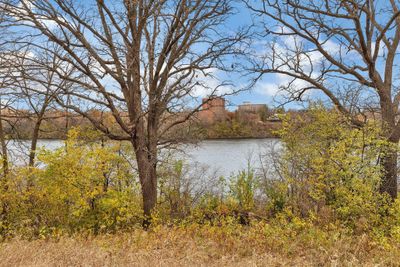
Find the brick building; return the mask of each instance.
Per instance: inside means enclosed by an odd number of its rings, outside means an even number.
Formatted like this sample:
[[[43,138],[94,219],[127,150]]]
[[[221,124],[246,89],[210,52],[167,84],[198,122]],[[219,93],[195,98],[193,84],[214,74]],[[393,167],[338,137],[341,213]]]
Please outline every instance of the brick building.
[[[202,100],[202,104],[201,109],[198,114],[198,118],[204,123],[211,124],[217,121],[222,121],[226,119],[227,117],[227,112],[225,108],[225,99],[221,97],[214,97],[212,98],[205,98]]]
[[[237,116],[239,120],[244,121],[265,121],[268,116],[268,108],[266,104],[253,104],[249,102],[243,102],[243,104],[239,105],[237,111]]]
[[[263,112],[267,110],[267,105],[265,104],[253,104],[250,102],[243,102],[243,104],[239,105],[238,108],[238,112],[255,113]]]

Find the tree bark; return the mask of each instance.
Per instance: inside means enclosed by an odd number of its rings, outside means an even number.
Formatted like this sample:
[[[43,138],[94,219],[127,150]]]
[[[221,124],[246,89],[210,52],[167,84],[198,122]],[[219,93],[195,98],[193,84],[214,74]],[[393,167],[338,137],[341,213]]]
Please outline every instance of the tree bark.
[[[144,217],[143,225],[146,229],[151,223],[151,218],[152,212],[156,206],[157,198],[157,184],[156,165],[154,162],[153,155],[147,151],[147,147],[140,147],[140,148],[136,146],[136,153],[139,176],[140,181],[141,185]]]
[[[143,117],[137,119],[135,135],[132,138],[131,144],[132,142],[135,152],[137,165],[139,174],[139,178],[141,185],[144,217],[143,226],[145,229],[149,227],[151,223],[151,216],[157,201],[157,168],[156,170],[157,162],[157,129],[153,112],[149,112],[148,122],[145,121]]]
[[[398,184],[397,178],[397,174],[398,166],[397,168],[398,153],[393,147],[397,146],[399,142],[391,142],[391,144],[385,153],[385,154],[381,159],[380,163],[384,172],[383,175],[380,187],[380,193],[387,193],[393,200],[397,198],[398,192],[397,184]]]
[[[32,136],[30,152],[29,157],[29,167],[33,167],[35,162],[36,153],[37,143],[39,135],[40,127],[41,123],[41,119],[38,119],[38,120],[35,125]]]
[[[6,178],[9,172],[8,159],[8,154],[4,131],[3,127],[3,123],[1,113],[1,109],[0,111],[0,141],[2,156],[2,163],[4,178]]]

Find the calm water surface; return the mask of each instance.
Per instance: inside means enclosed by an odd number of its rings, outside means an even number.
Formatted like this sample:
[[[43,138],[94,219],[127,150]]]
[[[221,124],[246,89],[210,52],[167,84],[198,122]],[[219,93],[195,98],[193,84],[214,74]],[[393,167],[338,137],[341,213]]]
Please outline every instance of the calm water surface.
[[[273,149],[279,149],[280,144],[278,139],[224,139],[220,140],[207,140],[200,142],[196,145],[186,145],[182,147],[183,153],[178,154],[188,163],[207,168],[210,172],[214,172],[218,175],[228,176],[246,168],[249,162],[253,168],[258,168],[261,166],[260,155],[264,154]],[[14,162],[23,162],[27,160],[26,151],[29,151],[29,141],[16,142],[10,141],[9,146],[11,157]],[[64,142],[60,140],[39,140],[38,147],[44,147],[51,150],[63,146]]]
[[[207,140],[200,143],[196,146],[189,146],[187,149],[187,157],[192,160],[210,168],[211,171],[216,171],[220,175],[228,176],[239,171],[247,168],[249,163],[253,168],[257,168],[261,167],[261,160],[265,160],[265,158],[261,156],[273,149],[279,149],[280,143],[278,139],[231,139],[229,140]]]

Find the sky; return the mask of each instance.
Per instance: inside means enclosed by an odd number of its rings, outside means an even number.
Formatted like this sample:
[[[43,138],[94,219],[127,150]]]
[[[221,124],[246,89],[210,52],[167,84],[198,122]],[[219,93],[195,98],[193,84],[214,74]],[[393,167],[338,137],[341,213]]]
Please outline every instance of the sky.
[[[265,74],[261,80],[250,89],[241,91],[238,94],[226,96],[227,102],[227,107],[230,111],[238,108],[236,107],[244,102],[250,102],[256,104],[266,104],[270,107],[280,107],[283,101],[280,98],[279,91],[279,85],[283,83],[288,82],[288,78],[281,75],[273,74]],[[243,3],[237,3],[235,8],[236,14],[229,18],[223,27],[233,31],[238,28],[245,26],[251,25],[253,21],[253,16],[250,10],[245,7]],[[248,77],[247,73],[234,73],[227,76],[221,74],[220,76],[225,78],[229,81],[236,85],[237,88],[245,88],[249,83]],[[285,105],[285,108],[290,109],[300,109],[304,107],[304,103],[290,103]],[[268,40],[264,41],[268,43]]]
[[[243,102],[264,103],[271,107],[279,104],[274,99],[274,97],[278,86],[275,82],[277,77],[274,75],[269,75],[266,77],[259,83],[250,89],[242,90],[236,94],[226,96],[227,102],[227,107],[230,111],[236,109],[238,105],[242,104]],[[252,21],[252,16],[249,10],[239,3],[235,6],[235,14],[228,19],[224,25],[220,26],[228,31],[234,31],[239,28],[251,25]],[[220,71],[216,71],[216,76],[220,78],[220,80],[225,80],[233,84],[233,89],[236,90],[247,87],[249,83],[249,78],[246,73],[238,73],[236,72],[227,74]],[[272,81],[276,86],[266,88],[264,82],[268,80]],[[204,92],[200,97],[207,96]],[[208,81],[211,83],[215,83],[215,81]]]
[[[264,103],[271,107],[278,106],[281,104],[278,86],[289,82],[291,80],[287,76],[276,74],[266,74],[250,89],[231,96],[227,96],[228,109],[233,110],[239,105],[244,102],[259,103]],[[220,28],[222,31],[235,32],[238,28],[248,26],[252,23],[254,16],[239,0],[236,5],[236,14],[230,17]],[[249,86],[249,77],[246,72],[237,71],[230,73],[225,73],[215,69],[212,74],[219,79],[231,83],[234,90],[238,90]],[[261,54],[266,51],[266,47],[271,40],[267,37],[257,40],[260,44],[256,44],[254,49]],[[277,48],[282,49],[294,45],[295,41],[292,37],[282,37],[280,41],[283,45]],[[339,49],[338,44],[330,40],[325,45],[328,51],[334,53],[338,53]],[[322,93],[315,91],[311,91],[307,94],[315,100],[326,100],[326,98]],[[202,81],[207,83],[214,87],[218,84],[218,81],[209,77],[201,77]],[[317,53],[311,53],[312,61],[317,65],[322,59],[321,55]],[[296,102],[285,105],[285,108],[303,108],[305,103],[294,103]],[[201,89],[196,92],[199,99],[206,96],[207,92]],[[346,60],[353,61],[360,60],[356,57],[353,58],[351,53],[346,53]],[[298,87],[304,87],[308,85],[301,81],[296,81],[294,84]],[[310,67],[305,63],[306,68]]]
[[[232,104],[233,108],[244,101],[249,101],[253,103],[265,103],[271,106],[279,106],[283,101],[279,86],[287,83],[292,80],[287,76],[280,74],[265,74],[261,80],[250,90],[228,98],[229,102]],[[340,55],[345,61],[347,66],[358,65],[363,66],[363,60],[358,53],[353,50],[346,50],[346,46],[340,46],[338,40],[331,38],[324,44],[324,48],[332,55],[336,56]],[[224,27],[231,28],[239,27],[242,25],[247,25],[252,23],[252,17],[258,22],[259,17],[255,18],[245,6],[238,4],[237,8],[238,13],[230,19]],[[387,12],[391,10],[389,2],[385,0],[375,0],[378,23],[384,24],[391,18]],[[331,104],[327,97],[321,92],[316,90],[309,90],[306,96],[315,101],[322,101],[326,104]],[[381,75],[384,73],[385,54],[386,48],[381,44],[379,56],[376,66]],[[326,84],[335,88],[344,88],[347,82],[344,75],[341,77],[333,78]],[[290,36],[282,36],[279,40],[283,45],[277,48],[284,49],[287,47],[295,49],[294,47],[296,40]],[[324,60],[322,54],[315,52],[309,52],[314,66],[314,71],[318,76],[318,70],[315,70],[316,66]],[[300,109],[305,107],[308,103],[294,102],[285,105],[285,109]],[[347,20],[334,19],[333,23],[344,28],[353,28],[355,25],[349,25]],[[397,80],[400,76],[400,72],[397,71],[400,64],[398,55],[395,59],[395,70],[394,75]],[[306,82],[297,80],[293,83],[299,88],[308,86]],[[273,39],[267,37],[259,41],[264,42],[264,47],[260,46],[260,50],[266,49],[265,46]],[[231,78],[235,84],[242,85],[243,79],[236,77]],[[376,93],[368,93],[369,90],[364,90],[366,99]],[[398,84],[393,79],[393,93],[396,93],[395,88]],[[306,60],[303,60],[305,68],[310,68]],[[393,28],[387,32],[389,36],[393,34]],[[269,26],[275,24],[265,19]],[[366,71],[363,75],[368,76]],[[361,21],[365,20],[362,16]],[[266,51],[260,51],[261,54]],[[254,4],[256,2],[249,1]],[[399,48],[399,54],[400,56],[400,46]],[[371,45],[374,47],[375,43]]]
[[[226,96],[228,109],[233,110],[237,108],[237,106],[244,102],[260,103],[264,103],[271,107],[279,104],[274,99],[275,94],[282,78],[275,75],[267,75],[266,77],[252,88],[248,90],[241,90],[238,94]],[[233,84],[233,90],[238,90],[246,87],[249,83],[248,77],[242,77],[246,74],[236,72],[228,74],[218,70],[213,70],[213,76],[217,77],[217,80],[209,77],[201,78],[207,83],[211,85],[210,87],[215,87],[221,81],[227,82]],[[233,32],[239,28],[249,26],[252,22],[252,17],[250,11],[242,4],[238,1],[235,7],[235,14],[229,18],[223,26],[222,24],[220,29]],[[200,99],[207,96],[207,92],[200,89],[196,96]],[[43,20],[43,23],[50,28],[56,27],[55,26],[54,22]],[[110,87],[114,86],[114,82],[106,77],[104,79],[104,83],[109,83]],[[83,2],[83,5],[90,2]],[[227,87],[226,91],[230,91]]]

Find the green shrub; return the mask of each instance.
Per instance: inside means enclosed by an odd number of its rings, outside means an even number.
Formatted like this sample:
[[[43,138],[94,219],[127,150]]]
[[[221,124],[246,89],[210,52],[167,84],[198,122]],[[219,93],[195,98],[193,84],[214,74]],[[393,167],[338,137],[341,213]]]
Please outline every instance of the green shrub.
[[[230,185],[229,183],[230,191],[230,195],[235,203],[241,211],[250,211],[254,209],[255,205],[255,192],[258,187],[258,181],[253,169],[252,170],[249,164],[247,170],[242,170],[236,175],[230,177]]]
[[[333,110],[327,110],[319,106],[313,106],[305,115],[292,117],[287,115],[283,120],[283,127],[280,133],[284,147],[278,167],[278,171],[282,179],[274,184],[275,189],[270,189],[271,203],[269,208],[282,210],[284,204],[301,217],[315,217],[323,223],[335,221],[354,230],[366,230],[381,223],[382,219],[389,206],[389,202],[386,196],[379,193],[379,186],[382,175],[381,168],[377,161],[388,145],[380,138],[381,134],[378,126],[373,122],[368,122],[364,128],[354,128],[346,118]]]

